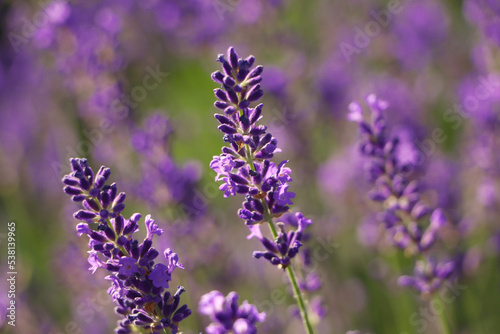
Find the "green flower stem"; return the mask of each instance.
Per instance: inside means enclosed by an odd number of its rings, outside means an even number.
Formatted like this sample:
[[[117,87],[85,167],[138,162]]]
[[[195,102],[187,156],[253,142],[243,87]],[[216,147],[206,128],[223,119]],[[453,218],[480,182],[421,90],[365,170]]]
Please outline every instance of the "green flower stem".
[[[288,275],[294,292],[294,296],[297,302],[304,327],[307,334],[315,334],[314,330],[309,319],[308,313],[305,301],[296,278],[296,276],[291,263],[287,266],[286,271]],[[278,233],[276,227],[270,214],[267,205],[263,198],[262,201],[265,209],[266,219],[274,239],[278,238]]]
[[[441,334],[451,334],[451,332],[449,324],[446,318],[445,308],[441,311],[439,315],[436,315],[437,320],[440,333]],[[438,303],[442,303],[442,301],[440,300],[438,295],[435,295],[433,299],[437,301]]]

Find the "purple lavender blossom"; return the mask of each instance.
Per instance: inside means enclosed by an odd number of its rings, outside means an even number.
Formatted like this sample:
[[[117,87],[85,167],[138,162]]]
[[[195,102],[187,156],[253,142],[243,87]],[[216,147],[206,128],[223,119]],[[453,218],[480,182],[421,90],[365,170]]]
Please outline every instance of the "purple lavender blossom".
[[[119,334],[132,333],[132,325],[151,330],[152,333],[160,333],[169,328],[174,334],[179,332],[179,322],[191,314],[191,310],[185,305],[179,307],[180,295],[185,291],[183,287],[179,287],[174,295],[165,290],[169,285],[173,271],[176,267],[183,268],[176,254],[169,249],[164,252],[169,266],[154,261],[160,253],[152,246],[153,236],[162,234],[163,230],[159,228],[149,214],[145,220],[147,236],[142,243],[132,237],[138,229],[141,215],[137,213],[126,219],[120,214],[124,207],[125,193],[118,193],[116,184],[106,185],[111,171],[103,165],[95,175],[85,159],[71,159],[72,173],[63,177],[64,191],[71,196],[73,201],[82,203],[83,209],[74,214],[75,218],[82,221],[77,227],[78,234],[88,234],[89,240],[90,254],[89,258],[90,268],[94,273],[98,268],[106,268],[111,274],[105,278],[111,281],[111,287],[107,290],[117,305],[116,312],[124,317],[115,331]]]
[[[222,64],[223,72],[217,71],[212,74],[212,79],[222,87],[213,91],[218,100],[214,104],[216,108],[223,110],[224,114],[215,114],[215,118],[220,122],[219,129],[224,135],[223,140],[230,145],[223,147],[221,156],[215,156],[209,166],[217,173],[216,181],[223,181],[221,189],[226,197],[233,196],[237,193],[245,196],[243,207],[238,213],[240,218],[244,219],[251,230],[251,236],[256,236],[267,250],[254,252],[254,257],[263,258],[287,271],[302,318],[305,331],[309,334],[315,333],[309,319],[308,312],[290,260],[297,255],[302,244],[301,239],[306,226],[313,223],[300,214],[297,230],[286,232],[283,223],[278,223],[279,233],[273,218],[278,218],[288,211],[295,194],[288,191],[292,170],[284,165],[289,161],[283,161],[277,165],[269,159],[282,150],[277,147],[277,139],[267,132],[267,126],[256,124],[262,117],[263,103],[251,108],[251,103],[259,100],[264,94],[261,88],[263,66],[252,67],[256,57],[239,58],[232,46],[227,51],[227,59],[220,53],[216,59]],[[264,237],[260,230],[260,224],[267,221],[274,240]]]
[[[206,329],[206,334],[227,334],[231,333],[240,334],[257,334],[256,324],[259,322],[264,322],[266,318],[266,312],[259,313],[255,306],[245,301],[239,306],[238,301],[239,295],[235,292],[230,292],[226,297],[220,292],[214,290],[202,296],[199,303],[199,312],[210,317],[212,322]]]
[[[402,159],[398,151],[401,142],[397,136],[390,139],[386,138],[386,126],[385,119],[382,113],[388,107],[388,103],[371,94],[365,99],[371,110],[371,123],[365,122],[360,104],[356,102],[350,104],[349,109],[348,120],[358,123],[362,137],[360,148],[360,153],[370,159],[366,165],[367,176],[374,186],[368,197],[383,204],[384,210],[378,214],[386,229],[386,234],[395,246],[405,251],[408,256],[425,256],[424,264],[430,265],[434,268],[452,268],[444,272],[437,270],[429,270],[425,271],[427,279],[432,281],[432,285],[414,284],[409,284],[407,279],[403,279],[399,282],[415,288],[424,295],[430,294],[438,289],[442,281],[450,277],[453,273],[455,265],[453,261],[447,261],[437,262],[429,256],[430,250],[438,239],[440,230],[449,223],[441,209],[432,209],[422,200],[418,181],[411,178],[411,173],[415,168],[412,160]],[[415,281],[423,275],[418,263],[415,272]]]
[[[296,231],[285,232],[284,225],[280,225],[280,232],[274,242],[261,236],[259,224],[270,219],[279,217],[288,211],[295,194],[289,191],[289,184],[292,180],[290,168],[285,166],[288,160],[284,160],[278,165],[270,161],[274,154],[281,151],[277,146],[277,140],[267,130],[266,126],[256,124],[262,117],[263,103],[251,108],[250,103],[258,100],[264,95],[261,86],[263,66],[252,67],[256,58],[252,56],[245,59],[238,58],[234,48],[230,47],[227,56],[220,55],[216,58],[222,65],[224,73],[219,71],[212,73],[212,79],[222,85],[222,89],[215,89],[214,93],[218,99],[215,103],[216,107],[224,111],[224,114],[214,114],[220,124],[219,129],[224,135],[224,140],[231,146],[223,148],[221,156],[215,156],[209,166],[217,173],[216,181],[223,181],[220,190],[224,192],[224,197],[234,196],[238,193],[245,196],[243,207],[238,213],[250,228],[253,236],[257,236],[267,250],[263,252],[253,252],[256,258],[265,258],[273,264],[286,268],[301,246],[301,238],[303,230],[311,221],[306,219],[300,214],[303,222]]]

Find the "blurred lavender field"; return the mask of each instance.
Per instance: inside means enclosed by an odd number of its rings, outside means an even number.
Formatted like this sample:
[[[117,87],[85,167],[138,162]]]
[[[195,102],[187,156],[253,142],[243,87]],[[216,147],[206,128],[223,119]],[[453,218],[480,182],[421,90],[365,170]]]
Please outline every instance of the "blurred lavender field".
[[[354,333],[405,334],[488,334],[500,332],[500,32],[500,0],[353,0],[349,1],[249,0],[65,0],[18,1],[2,0],[0,10],[0,333],[32,334],[113,333],[121,317],[115,312],[106,272],[89,253],[88,238],[77,235],[76,224],[92,218],[73,217],[81,207],[66,196],[92,193],[87,187],[63,191],[62,176],[72,173],[67,185],[80,177],[68,159],[84,157],[97,175],[101,165],[111,168],[110,181],[127,194],[125,209],[118,200],[110,207],[109,217],[143,215],[135,239],[150,239],[160,255],[155,261],[178,267],[165,283],[173,296],[179,284],[185,288],[179,305],[187,304],[193,313],[181,321],[179,333],[254,333],[235,318],[257,324],[258,333],[305,334],[286,271],[291,260],[307,306],[310,322],[318,334]],[[233,329],[209,332],[218,325],[213,304],[233,291],[238,292],[240,313],[229,315]],[[280,238],[273,239],[266,226],[269,219],[276,222]],[[163,233],[156,233],[154,223],[144,228],[144,217],[150,213]],[[10,268],[9,248],[12,243],[15,238],[15,267]],[[262,101],[262,128],[253,127]],[[121,253],[133,257],[129,238]],[[234,45],[240,59],[225,51]],[[183,265],[170,253],[162,255],[169,248],[175,251]],[[9,308],[15,299],[15,323]],[[250,127],[253,135],[237,137]],[[136,333],[154,333],[143,328]]]

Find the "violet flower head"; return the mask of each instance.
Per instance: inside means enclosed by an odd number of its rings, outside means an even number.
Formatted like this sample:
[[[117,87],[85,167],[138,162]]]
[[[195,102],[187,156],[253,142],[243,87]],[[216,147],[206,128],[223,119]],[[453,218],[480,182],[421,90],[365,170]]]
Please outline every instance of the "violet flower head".
[[[133,326],[151,330],[151,333],[159,333],[168,328],[173,333],[179,333],[179,322],[191,314],[191,310],[185,305],[179,307],[180,295],[185,291],[183,287],[179,287],[173,296],[167,290],[175,266],[184,269],[178,260],[178,256],[168,248],[164,254],[169,265],[154,262],[160,253],[152,246],[154,235],[161,235],[163,230],[158,227],[150,215],[146,216],[145,222],[147,236],[141,244],[133,235],[138,229],[138,225],[141,215],[137,213],[126,219],[120,214],[124,207],[125,193],[118,193],[116,184],[106,185],[111,170],[102,166],[96,175],[89,166],[86,159],[71,159],[72,173],[63,177],[64,191],[72,197],[73,201],[82,203],[83,209],[75,213],[74,217],[82,222],[77,225],[78,235],[87,234],[89,238],[89,257],[90,269],[94,272],[99,268],[104,268],[111,273],[106,279],[112,281],[108,292],[117,305],[116,312],[124,317],[115,332],[119,334],[131,333]]]
[[[372,121],[367,123],[363,117],[361,105],[356,102],[350,103],[348,119],[359,124],[361,137],[360,154],[368,158],[365,168],[368,178],[374,186],[368,196],[373,200],[383,204],[384,210],[378,214],[378,218],[385,226],[386,234],[395,246],[403,250],[407,256],[421,256],[427,260],[423,261],[429,265],[435,261],[430,259],[429,254],[439,238],[439,233],[449,222],[441,209],[432,209],[422,199],[418,180],[411,179],[412,172],[419,166],[413,165],[409,159],[402,159],[398,151],[401,142],[397,136],[390,139],[386,138],[384,111],[388,106],[386,102],[378,99],[375,95],[371,94],[365,99],[371,111]],[[446,279],[451,275],[440,275],[436,270],[426,271],[427,279],[436,282]],[[441,284],[432,284],[433,289],[428,290],[412,284],[404,284],[415,287],[422,294],[434,292]],[[431,265],[434,267],[451,266],[448,261]],[[415,280],[422,275],[417,266],[415,273]]]
[[[216,180],[223,182],[219,189],[224,192],[224,197],[234,196],[238,193],[246,197],[238,214],[252,230],[254,236],[258,228],[253,226],[279,217],[290,210],[295,193],[289,191],[289,184],[292,180],[290,168],[286,166],[288,160],[284,160],[277,165],[270,160],[277,153],[281,151],[278,147],[277,139],[267,132],[267,126],[257,124],[262,117],[263,103],[251,108],[251,103],[259,100],[263,95],[260,84],[262,80],[263,66],[253,67],[255,59],[252,55],[244,59],[238,57],[233,47],[229,47],[226,57],[221,54],[216,59],[222,64],[223,72],[217,71],[212,74],[212,79],[222,87],[214,90],[215,95],[218,99],[214,106],[222,110],[224,114],[214,114],[219,123],[219,130],[224,134],[223,139],[229,146],[223,147],[221,156],[215,156],[209,166],[217,173]],[[264,257],[272,263],[286,268],[291,258],[295,256],[302,245],[300,241],[303,230],[299,228],[295,231],[285,232],[282,224],[275,241],[258,237],[267,251],[253,253],[256,258]]]
[[[414,288],[424,295],[430,294],[440,288],[445,280],[451,277],[455,269],[455,263],[451,261],[445,262],[437,262],[435,259],[431,258],[427,261],[417,261],[415,268],[414,276],[401,276],[398,280],[398,284],[402,286],[409,286]]]
[[[181,214],[192,220],[199,218],[206,212],[206,205],[198,200],[196,191],[197,183],[200,177],[196,163],[191,162],[183,166],[176,163],[170,154],[170,147],[172,140],[173,127],[169,119],[160,113],[154,113],[145,120],[143,127],[134,129],[131,142],[133,147],[140,156],[141,168],[141,177],[139,181],[133,184],[135,195],[154,207],[163,207],[167,204],[176,205],[180,208]]]
[[[238,301],[239,295],[235,292],[230,292],[226,297],[220,292],[214,290],[202,296],[199,303],[199,312],[210,317],[212,323],[206,327],[206,334],[227,334],[231,333],[238,334],[257,334],[256,324],[259,322],[264,322],[266,318],[266,312],[259,313],[255,306],[245,301],[239,306]]]

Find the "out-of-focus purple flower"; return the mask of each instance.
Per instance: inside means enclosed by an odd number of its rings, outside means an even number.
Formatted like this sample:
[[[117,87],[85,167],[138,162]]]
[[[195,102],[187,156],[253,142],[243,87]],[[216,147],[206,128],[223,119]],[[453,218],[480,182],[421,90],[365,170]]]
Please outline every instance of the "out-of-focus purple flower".
[[[466,18],[479,27],[484,35],[498,45],[500,45],[500,22],[499,18],[500,14],[500,6],[498,2],[494,0],[466,0],[464,3],[464,13]]]
[[[446,261],[438,262],[432,258],[430,260],[424,261],[417,261],[414,276],[401,276],[398,280],[398,284],[402,286],[409,286],[414,288],[419,291],[423,295],[427,295],[431,294],[435,291],[439,290],[445,280],[451,277],[455,269],[455,263],[452,261]]]
[[[266,71],[263,75],[264,80],[262,81],[262,85],[263,89],[271,94],[281,98],[285,96],[288,83],[287,79],[283,71],[278,68],[274,67],[266,67]]]
[[[316,76],[316,85],[318,90],[321,95],[322,101],[325,105],[328,112],[333,115],[339,117],[342,115],[342,110],[344,110],[348,103],[348,98],[349,90],[353,80],[351,73],[348,72],[347,67],[343,65],[343,61],[336,59],[326,61],[320,68]]]
[[[353,184],[359,184],[360,177],[363,161],[359,154],[357,147],[351,146],[346,148],[341,152],[334,155],[319,168],[317,177],[319,185],[325,192],[336,195],[341,195]]]
[[[141,179],[132,185],[134,192],[140,199],[155,207],[163,207],[168,204],[177,206],[183,216],[189,219],[194,219],[203,215],[206,210],[206,204],[197,194],[197,183],[200,178],[200,173],[195,163],[189,163],[184,166],[178,165],[172,158],[170,154],[171,137],[173,130],[171,122],[163,114],[156,112],[146,119],[143,126],[135,128],[132,135],[132,145],[141,158]]]
[[[500,101],[500,91],[496,88],[500,81],[500,77],[495,74],[484,75],[474,74],[470,74],[462,80],[457,90],[457,95],[460,101],[462,107],[460,111],[465,118],[471,118],[479,128],[486,128],[494,129],[498,127],[500,123],[499,111]]]
[[[383,204],[384,210],[378,214],[378,219],[384,223],[387,235],[395,246],[404,250],[407,255],[425,255],[429,264],[433,261],[427,254],[438,238],[440,230],[449,222],[441,209],[433,209],[421,200],[421,192],[418,181],[411,178],[412,173],[418,166],[419,161],[412,158],[412,146],[401,151],[401,144],[405,143],[398,135],[398,131],[393,138],[386,138],[386,124],[383,112],[389,106],[386,102],[378,99],[374,94],[367,96],[366,101],[371,111],[371,122],[366,122],[362,116],[362,106],[355,101],[350,105],[348,119],[358,124],[362,138],[360,148],[360,153],[369,158],[365,168],[368,173],[368,179],[373,183],[374,187],[368,196],[373,200]],[[431,293],[438,289],[441,284],[433,284],[437,288],[428,291],[411,284],[404,285],[416,287],[421,294]],[[438,282],[447,279],[450,275],[431,276],[429,279]],[[429,275],[436,273],[438,271],[430,271]],[[418,269],[415,273],[418,277]],[[410,150],[409,155],[406,150]]]
[[[227,334],[231,333],[246,334],[256,334],[257,330],[256,326],[258,322],[264,322],[266,318],[265,312],[259,313],[255,306],[245,301],[240,305],[238,303],[238,294],[235,292],[230,292],[226,297],[220,292],[214,290],[202,296],[199,303],[199,312],[210,317],[212,322],[206,329],[206,334]]]
[[[394,54],[405,67],[412,69],[418,69],[425,65],[429,60],[433,48],[439,45],[445,39],[448,28],[448,19],[441,5],[432,1],[411,2],[399,15],[395,16],[395,21],[392,27],[393,33],[397,38],[394,50]]]

